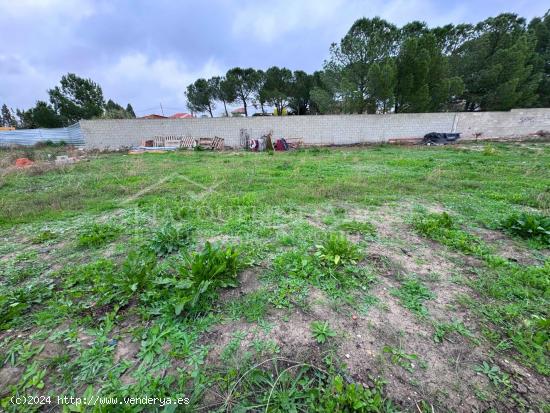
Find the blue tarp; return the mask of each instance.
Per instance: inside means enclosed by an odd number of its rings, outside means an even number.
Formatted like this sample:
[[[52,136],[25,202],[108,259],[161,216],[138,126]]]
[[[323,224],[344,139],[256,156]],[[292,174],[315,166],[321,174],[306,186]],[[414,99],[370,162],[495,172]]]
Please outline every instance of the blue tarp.
[[[20,145],[27,146],[31,146],[39,142],[51,141],[55,143],[63,141],[69,145],[80,146],[84,146],[84,139],[79,125],[78,123],[65,128],[39,129],[25,129],[10,131],[0,131],[0,146]]]

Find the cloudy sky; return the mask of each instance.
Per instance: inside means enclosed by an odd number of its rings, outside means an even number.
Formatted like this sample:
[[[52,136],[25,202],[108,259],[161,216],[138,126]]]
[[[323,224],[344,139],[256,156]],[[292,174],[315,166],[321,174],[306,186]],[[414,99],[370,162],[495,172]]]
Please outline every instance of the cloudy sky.
[[[356,18],[380,16],[398,25],[414,20],[424,20],[431,26],[453,23],[478,21],[505,11],[515,12],[527,18],[544,15],[549,3],[544,0],[290,0],[267,1],[247,0],[154,0],[0,0],[0,104],[7,103],[10,107],[29,108],[38,99],[47,100],[47,90],[57,84],[61,76],[68,72],[91,78],[101,85],[105,96],[125,105],[130,101],[138,114],[160,113],[160,102],[166,114],[186,111],[184,91],[186,86],[197,78],[223,74],[233,66],[264,68],[274,65],[311,71],[321,68],[331,43],[339,40]]]

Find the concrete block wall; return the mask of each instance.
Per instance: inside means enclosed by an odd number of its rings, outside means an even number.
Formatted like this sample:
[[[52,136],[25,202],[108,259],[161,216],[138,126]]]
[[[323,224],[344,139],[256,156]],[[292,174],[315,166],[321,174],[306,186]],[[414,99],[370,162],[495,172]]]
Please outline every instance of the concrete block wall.
[[[540,109],[514,109],[509,112],[469,112],[457,113],[457,131],[461,133],[464,138],[473,138],[477,133],[482,138],[523,136],[541,131],[550,131],[550,109],[546,108]]]
[[[533,133],[539,130],[550,130],[550,109],[527,109],[508,112],[460,113],[389,114],[383,115],[341,115],[229,118],[156,119],[98,120],[84,120],[79,123],[87,148],[114,149],[139,145],[141,140],[161,136],[219,137],[224,138],[227,146],[240,147],[240,129],[246,129],[251,138],[257,138],[271,131],[274,138],[301,138],[307,145],[329,145],[385,142],[391,139],[401,139],[420,138],[430,132],[461,132],[465,138],[474,137],[476,133],[482,133],[483,137],[507,136]]]

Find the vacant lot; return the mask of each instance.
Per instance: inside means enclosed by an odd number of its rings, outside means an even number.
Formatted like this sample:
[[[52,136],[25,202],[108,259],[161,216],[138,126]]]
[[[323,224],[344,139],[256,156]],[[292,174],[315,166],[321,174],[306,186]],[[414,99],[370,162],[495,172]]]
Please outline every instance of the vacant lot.
[[[40,165],[22,170],[3,170],[0,181],[0,400],[5,411],[61,410],[57,396],[102,397],[118,397],[116,407],[95,399],[96,406],[63,406],[72,411],[226,411],[421,411],[549,411],[550,385],[549,333],[550,329],[550,145],[541,143],[444,147],[375,147],[356,149],[318,149],[276,154],[184,152],[140,155],[106,154],[89,156],[89,161],[56,168]],[[123,397],[186,397],[189,404],[161,406],[123,404]],[[52,397],[46,406],[12,404],[12,395]],[[41,160],[64,149],[44,149],[25,154]],[[23,153],[3,151],[0,155],[5,166]]]

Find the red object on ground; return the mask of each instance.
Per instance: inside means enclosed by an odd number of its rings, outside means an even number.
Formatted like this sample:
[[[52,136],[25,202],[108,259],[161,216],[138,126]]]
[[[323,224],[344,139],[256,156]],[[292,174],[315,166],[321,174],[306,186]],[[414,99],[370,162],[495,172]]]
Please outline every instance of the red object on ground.
[[[285,139],[278,139],[276,142],[275,146],[275,150],[278,151],[284,151],[288,150],[289,147]]]
[[[15,166],[18,167],[26,167],[32,165],[34,162],[31,160],[27,158],[18,158],[17,160],[16,158]]]

